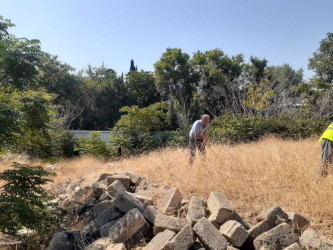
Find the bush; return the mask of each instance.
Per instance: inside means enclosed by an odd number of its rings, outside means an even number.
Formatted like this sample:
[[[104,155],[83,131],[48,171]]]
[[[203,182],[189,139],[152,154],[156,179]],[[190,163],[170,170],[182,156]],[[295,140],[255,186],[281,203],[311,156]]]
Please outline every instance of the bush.
[[[25,249],[37,249],[36,245],[41,246],[46,239],[51,237],[53,233],[59,225],[60,217],[60,211],[49,201],[53,198],[48,195],[42,187],[42,185],[52,181],[46,177],[55,176],[55,174],[45,171],[41,166],[30,166],[17,163],[13,163],[12,167],[15,168],[6,170],[0,174],[0,179],[7,183],[1,187],[0,200],[0,231],[5,234],[16,236],[17,231],[24,227],[25,227],[34,231],[34,240],[30,242],[30,246],[26,245]],[[31,244],[35,245],[32,248]]]
[[[260,116],[242,116],[244,115],[232,116],[229,114],[214,118],[211,124],[210,137],[213,142],[228,143],[248,142],[260,140],[266,135],[272,134],[285,139],[297,139],[306,138],[312,135],[318,135],[326,128],[329,123],[325,118],[315,119],[316,120],[310,119],[295,120],[289,117],[283,117],[278,119]]]
[[[107,158],[111,156],[111,150],[108,146],[107,143],[102,140],[100,133],[96,132],[97,131],[92,131],[89,137],[90,138],[83,138],[81,137],[78,142],[78,149],[80,153],[81,154],[94,156],[96,157]]]

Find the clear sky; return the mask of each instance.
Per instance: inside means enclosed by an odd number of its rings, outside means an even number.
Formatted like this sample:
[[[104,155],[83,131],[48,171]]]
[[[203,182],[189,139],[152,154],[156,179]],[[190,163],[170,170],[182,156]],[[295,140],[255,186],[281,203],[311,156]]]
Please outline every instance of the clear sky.
[[[196,50],[205,51],[218,48],[230,56],[242,53],[248,63],[250,55],[268,59],[268,65],[281,65],[288,62],[294,69],[303,68],[305,78],[309,77],[314,73],[307,69],[308,59],[318,49],[320,40],[326,37],[326,32],[333,32],[333,0],[52,0],[0,0],[0,15],[12,21],[17,26],[8,31],[18,37],[25,37],[29,39],[40,39],[43,50],[57,56],[60,61],[68,63],[78,70],[86,68],[88,64],[99,66],[104,62],[107,67],[115,70],[119,74],[128,72],[130,65],[130,59],[134,60],[139,69],[152,71],[154,63],[157,62],[167,47],[180,48],[191,56]]]

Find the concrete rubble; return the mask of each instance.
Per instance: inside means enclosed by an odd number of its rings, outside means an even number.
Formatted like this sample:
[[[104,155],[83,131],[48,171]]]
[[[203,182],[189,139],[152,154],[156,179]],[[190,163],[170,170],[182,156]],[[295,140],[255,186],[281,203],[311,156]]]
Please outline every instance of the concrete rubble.
[[[86,225],[82,230],[71,230],[55,233],[49,245],[48,250],[65,249],[82,249],[91,250],[98,249],[102,250],[111,249],[177,250],[190,249],[195,250],[202,249],[253,249],[257,250],[274,249],[333,249],[333,242],[318,234],[309,228],[309,221],[301,215],[294,212],[286,212],[278,206],[268,208],[260,212],[256,217],[257,223],[251,224],[244,220],[223,192],[212,191],[207,200],[194,196],[187,200],[183,200],[183,196],[177,188],[168,188],[151,185],[146,178],[130,172],[112,174],[108,173],[102,174],[96,182],[83,188],[76,188],[73,194],[62,195],[60,200],[63,206],[74,210]],[[159,191],[159,200],[155,197]]]

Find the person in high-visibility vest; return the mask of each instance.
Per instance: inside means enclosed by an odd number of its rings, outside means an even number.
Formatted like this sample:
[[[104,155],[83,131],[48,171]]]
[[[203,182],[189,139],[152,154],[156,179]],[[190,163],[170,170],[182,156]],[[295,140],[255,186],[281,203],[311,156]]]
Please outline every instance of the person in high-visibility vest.
[[[321,146],[322,154],[322,162],[320,168],[318,172],[318,177],[323,177],[327,176],[328,172],[329,165],[333,163],[333,122],[332,122],[325,131],[322,135],[318,141],[318,142]]]

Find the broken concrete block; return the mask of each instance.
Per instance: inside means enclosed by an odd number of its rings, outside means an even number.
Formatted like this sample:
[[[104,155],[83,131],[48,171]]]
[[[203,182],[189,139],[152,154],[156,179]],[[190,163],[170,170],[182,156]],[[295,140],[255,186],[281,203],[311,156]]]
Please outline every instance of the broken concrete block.
[[[130,177],[122,174],[113,174],[113,175],[106,178],[106,180],[107,186],[111,185],[113,182],[117,180],[121,182],[128,192],[130,189],[129,190],[130,186],[130,181],[131,181]]]
[[[107,186],[106,185],[105,181],[99,181],[94,183],[93,182],[92,187],[94,196],[97,201],[106,189]]]
[[[145,250],[162,250],[165,245],[173,236],[174,238],[175,232],[169,230],[165,230],[165,231],[159,233],[142,249]]]
[[[48,247],[49,250],[68,249],[75,249],[75,246],[79,248],[82,246],[82,241],[81,236],[79,231],[75,230],[76,231],[69,231],[59,232],[55,233],[52,237],[52,239]]]
[[[272,229],[271,230],[260,235],[255,239],[253,243],[256,250],[261,248],[264,247],[269,247],[269,249],[281,249],[285,248],[294,243],[298,241],[298,238],[293,229],[290,225],[286,223],[282,223]]]
[[[95,238],[99,236],[100,231],[100,227],[108,223],[121,217],[122,217],[122,215],[118,210],[113,207],[111,207],[111,208],[102,213],[89,223],[84,229],[82,233],[86,237],[90,238],[91,237]]]
[[[256,239],[259,235],[270,230],[274,227],[274,223],[271,221],[267,219],[264,220],[258,223],[252,227],[248,230],[249,236],[250,236],[252,240]]]
[[[193,196],[190,202],[186,218],[192,226],[200,219],[206,216],[206,206],[205,201],[196,196]]]
[[[130,177],[131,181],[131,185],[132,184],[135,186],[141,185],[140,184],[142,180],[142,177],[138,175],[131,172],[125,172],[124,174]]]
[[[195,235],[190,225],[189,224],[183,228],[178,234],[164,246],[163,250],[179,250],[188,249],[194,244],[195,240]]]
[[[288,222],[291,227],[293,227],[295,232],[302,232],[305,227],[309,225],[309,221],[307,219],[300,215],[294,212],[287,212],[287,213],[289,220]]]
[[[105,250],[127,250],[127,248],[126,248],[124,243],[111,243],[110,246],[109,244]]]
[[[180,206],[182,200],[182,196],[178,189],[173,188],[169,188],[171,189],[167,190],[163,198],[158,207],[158,210],[164,213],[172,212],[178,209]]]
[[[104,212],[112,207],[113,207],[113,202],[109,200],[105,200],[105,201],[100,202],[94,205],[93,210],[94,217],[96,217],[103,213]]]
[[[158,213],[161,213],[153,206],[149,206],[144,210],[143,214],[144,218],[148,221],[153,224],[155,224],[155,220]]]
[[[101,196],[100,196],[98,201],[100,202],[103,201],[108,200],[112,200],[115,198],[113,197],[109,194],[107,190],[105,190]]]
[[[312,229],[306,229],[302,234],[299,240],[302,247],[306,249],[333,249],[333,241],[331,241],[313,231]]]
[[[112,242],[118,243],[120,242],[124,242],[137,232],[144,226],[146,222],[144,218],[138,209],[134,208],[127,213],[114,224],[109,230],[109,238],[110,238]]]
[[[72,200],[77,203],[93,203],[95,199],[94,196],[93,192],[93,188],[90,186],[86,186],[82,188],[78,188],[78,189],[74,194],[72,197]]]
[[[286,248],[283,249],[285,250],[303,250],[303,249],[300,245],[299,243],[295,243],[291,245]]]
[[[266,219],[270,220],[275,223],[275,225],[281,224],[283,222],[287,222],[288,218],[288,215],[279,207],[278,206],[274,206],[274,207],[269,208],[260,212],[260,213],[256,218],[258,222],[259,222]]]
[[[109,233],[109,229],[118,221],[118,219],[114,219],[116,220],[113,220],[99,227],[99,232],[101,237],[108,237]]]
[[[108,191],[108,192],[112,197],[116,197],[120,194],[121,194],[126,191],[126,189],[124,185],[118,180],[115,181],[111,184],[109,186],[108,185],[106,190]]]
[[[110,238],[106,237],[102,237],[104,238],[101,238],[95,241],[89,245],[83,248],[85,249],[82,250],[103,250],[107,248],[111,243],[111,242]]]
[[[165,215],[161,213],[158,213],[155,220],[154,226],[154,230],[153,230],[155,235],[162,231],[163,231],[166,229],[168,229],[177,233],[178,232],[188,224],[188,222],[186,219],[177,217],[169,216]]]
[[[235,211],[233,206],[223,193],[212,191],[214,192],[211,192],[207,201],[207,206],[210,212],[211,213],[210,218],[211,221],[215,220],[217,223],[221,224],[228,220],[230,220],[234,218]]]
[[[131,245],[135,245],[144,242],[149,242],[153,236],[153,229],[147,221],[144,226],[129,239]]]
[[[131,209],[136,208],[142,213],[145,209],[145,206],[137,199],[129,194],[125,192],[119,195],[118,195],[114,201],[114,207],[118,208],[121,212],[126,213],[131,210]]]
[[[232,246],[228,246],[227,249],[228,250],[237,250],[239,249]]]
[[[108,173],[105,173],[101,174],[98,180],[98,182],[101,181],[106,180],[107,177],[111,177],[113,174]]]
[[[222,235],[224,235],[227,240],[233,245],[237,247],[238,247],[242,246],[244,242],[245,242],[249,235],[245,228],[238,222],[234,220],[230,220],[221,225],[220,230],[219,230]]]
[[[133,193],[127,193],[139,200],[146,206],[153,205],[153,197],[151,196],[141,194]]]
[[[211,222],[209,222],[207,218],[202,218],[197,222],[193,228],[193,229],[195,233],[198,237],[200,241],[204,246],[205,248],[215,250],[226,249],[228,245],[228,241],[227,240],[215,227]]]

